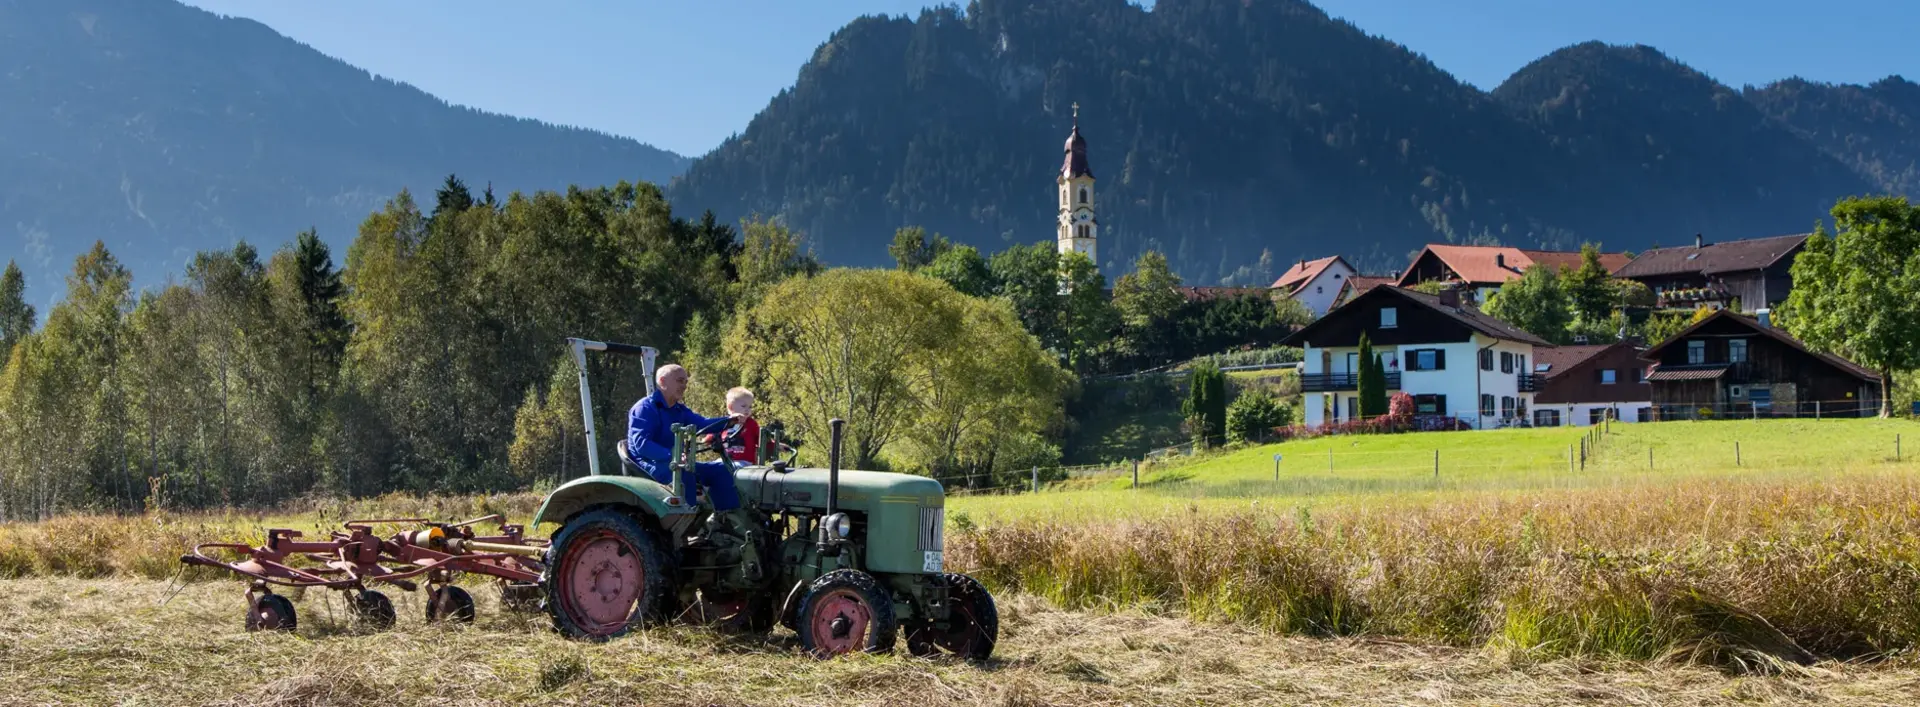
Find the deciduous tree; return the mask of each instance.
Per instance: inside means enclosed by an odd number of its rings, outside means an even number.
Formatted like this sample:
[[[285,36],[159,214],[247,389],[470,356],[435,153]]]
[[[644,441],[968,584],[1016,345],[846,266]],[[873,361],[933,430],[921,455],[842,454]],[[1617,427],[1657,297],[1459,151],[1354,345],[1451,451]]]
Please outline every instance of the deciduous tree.
[[[1891,386],[1893,371],[1920,368],[1920,280],[1920,208],[1900,196],[1843,199],[1831,211],[1837,231],[1831,238],[1819,227],[1791,268],[1794,286],[1782,310],[1785,329],[1815,349],[1840,354],[1881,371],[1883,383]],[[1890,395],[1881,395],[1881,416],[1891,415]]]

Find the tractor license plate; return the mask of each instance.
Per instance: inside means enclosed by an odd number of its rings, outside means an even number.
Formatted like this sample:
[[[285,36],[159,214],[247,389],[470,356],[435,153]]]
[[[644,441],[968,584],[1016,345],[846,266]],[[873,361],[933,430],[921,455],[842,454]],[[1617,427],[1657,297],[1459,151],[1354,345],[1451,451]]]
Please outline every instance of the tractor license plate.
[[[928,573],[939,573],[943,571],[943,561],[942,552],[938,551],[927,551],[924,553],[923,568],[923,572]]]

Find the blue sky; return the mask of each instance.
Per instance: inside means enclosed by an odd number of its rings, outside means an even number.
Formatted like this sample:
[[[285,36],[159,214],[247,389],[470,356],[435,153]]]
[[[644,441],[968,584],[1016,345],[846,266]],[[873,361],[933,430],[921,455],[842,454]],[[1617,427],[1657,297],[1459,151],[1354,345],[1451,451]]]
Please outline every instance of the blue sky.
[[[831,32],[861,14],[913,14],[925,0],[568,0],[563,2],[378,0],[186,0],[213,12],[250,18],[359,67],[409,83],[457,104],[628,136],[695,157],[744,127],[772,95],[792,84],[798,69]],[[1822,81],[1864,83],[1895,73],[1920,80],[1920,44],[1911,39],[1920,22],[1920,0],[1318,0],[1316,4],[1368,32],[1402,43],[1468,83],[1489,90],[1529,61],[1560,47],[1587,40],[1650,44],[1730,85],[1757,84],[1795,75]]]

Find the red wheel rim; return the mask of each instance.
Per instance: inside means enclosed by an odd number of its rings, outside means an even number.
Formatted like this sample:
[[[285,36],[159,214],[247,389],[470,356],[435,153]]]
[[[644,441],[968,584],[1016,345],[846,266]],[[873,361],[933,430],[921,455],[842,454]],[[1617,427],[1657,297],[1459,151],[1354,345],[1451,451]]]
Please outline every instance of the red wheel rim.
[[[644,568],[637,550],[621,536],[611,530],[595,530],[572,543],[558,570],[566,585],[560,595],[565,600],[563,608],[578,627],[591,635],[611,635],[625,628],[632,616],[646,583]]]
[[[814,604],[808,622],[816,653],[824,656],[837,655],[865,649],[868,630],[872,622],[871,610],[857,593],[847,589],[834,589],[819,598]]]
[[[258,630],[271,631],[280,629],[285,625],[287,617],[281,613],[278,602],[270,600],[255,601],[253,608],[254,627]]]

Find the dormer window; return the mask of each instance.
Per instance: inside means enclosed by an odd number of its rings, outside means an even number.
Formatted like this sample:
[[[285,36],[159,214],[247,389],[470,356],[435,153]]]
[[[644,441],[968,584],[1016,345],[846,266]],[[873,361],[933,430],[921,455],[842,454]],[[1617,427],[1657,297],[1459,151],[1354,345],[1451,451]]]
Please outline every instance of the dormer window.
[[[1380,322],[1379,326],[1384,329],[1397,327],[1397,309],[1392,307],[1385,307],[1380,310]]]

